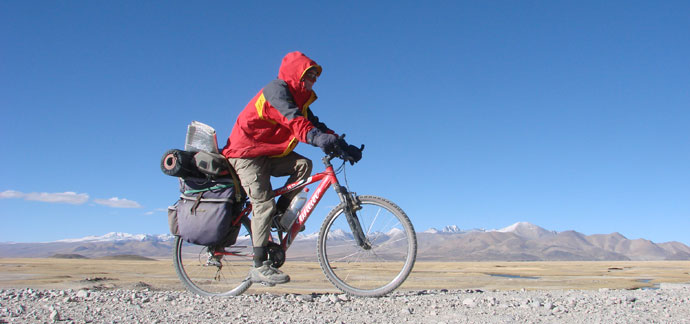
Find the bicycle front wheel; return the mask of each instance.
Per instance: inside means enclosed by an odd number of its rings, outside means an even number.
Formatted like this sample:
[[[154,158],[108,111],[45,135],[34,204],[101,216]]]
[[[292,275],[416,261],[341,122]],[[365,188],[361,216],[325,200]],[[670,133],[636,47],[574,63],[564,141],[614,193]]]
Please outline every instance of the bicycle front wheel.
[[[251,286],[251,282],[247,279],[249,270],[253,265],[253,256],[250,225],[250,219],[244,218],[235,244],[219,251],[209,247],[192,244],[184,241],[181,237],[177,236],[173,247],[173,261],[177,275],[186,288],[192,292],[204,296],[235,296],[243,293]]]
[[[317,247],[318,259],[324,274],[337,288],[348,294],[359,296],[382,296],[392,291],[401,285],[411,272],[416,258],[417,243],[415,231],[409,219],[402,209],[386,199],[374,196],[358,196],[362,207],[356,213],[370,248],[359,247],[356,242],[344,211],[345,205],[341,203],[328,214],[320,230]]]

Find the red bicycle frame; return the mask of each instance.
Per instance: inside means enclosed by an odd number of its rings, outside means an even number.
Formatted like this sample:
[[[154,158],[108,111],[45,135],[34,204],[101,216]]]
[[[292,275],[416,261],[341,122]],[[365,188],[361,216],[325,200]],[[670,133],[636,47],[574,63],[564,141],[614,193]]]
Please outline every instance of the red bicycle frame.
[[[338,189],[340,186],[333,167],[328,160],[324,159],[326,167],[325,171],[313,175],[306,179],[289,184],[274,190],[274,196],[277,197],[286,193],[301,189],[308,185],[321,181],[318,186],[311,195],[300,212],[296,220],[288,231],[281,236],[279,231],[279,240],[281,248],[286,251],[293,241],[313,211],[315,206],[319,203],[324,194],[331,185],[335,185]],[[233,222],[233,226],[241,226],[241,221],[244,217],[248,217],[252,210],[251,204],[248,204],[242,211],[239,216]],[[221,252],[218,254],[234,254],[231,252]],[[272,234],[268,239],[272,241]]]

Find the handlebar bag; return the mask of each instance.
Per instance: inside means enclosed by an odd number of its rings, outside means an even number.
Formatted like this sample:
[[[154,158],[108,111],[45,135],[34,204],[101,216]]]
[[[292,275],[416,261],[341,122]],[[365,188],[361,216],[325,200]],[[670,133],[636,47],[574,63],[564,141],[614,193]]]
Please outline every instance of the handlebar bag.
[[[214,246],[228,246],[235,243],[239,230],[239,226],[231,226],[234,218],[235,186],[232,178],[209,179],[205,178],[180,178],[180,198],[174,206],[169,207],[169,223],[172,234],[178,235],[188,242],[199,245]]]

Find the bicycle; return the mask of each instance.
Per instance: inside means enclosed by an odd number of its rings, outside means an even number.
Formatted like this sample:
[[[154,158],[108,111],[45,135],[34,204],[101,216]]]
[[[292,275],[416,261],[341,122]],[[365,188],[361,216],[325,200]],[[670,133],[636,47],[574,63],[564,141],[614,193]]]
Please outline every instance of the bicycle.
[[[341,153],[328,153],[322,159],[326,171],[311,175],[308,179],[291,183],[274,190],[276,197],[289,192],[300,190],[313,183],[320,182],[298,214],[297,219],[289,229],[276,228],[278,242],[271,237],[268,248],[269,259],[276,268],[284,265],[286,252],[327,190],[333,185],[341,203],[329,212],[320,228],[317,241],[317,251],[318,261],[325,276],[335,287],[350,295],[370,297],[386,295],[401,285],[412,271],[416,258],[417,244],[415,231],[405,212],[395,204],[383,198],[375,196],[359,196],[343,187],[336,176],[345,166],[346,157]],[[221,248],[194,245],[185,242],[181,237],[177,236],[173,245],[173,260],[177,275],[188,290],[203,296],[234,296],[244,293],[252,284],[247,275],[253,263],[253,251],[251,241],[251,222],[249,215],[252,210],[251,202],[245,200],[243,209],[233,222],[234,226],[242,226],[235,245]],[[330,161],[337,157],[344,160],[337,173]]]

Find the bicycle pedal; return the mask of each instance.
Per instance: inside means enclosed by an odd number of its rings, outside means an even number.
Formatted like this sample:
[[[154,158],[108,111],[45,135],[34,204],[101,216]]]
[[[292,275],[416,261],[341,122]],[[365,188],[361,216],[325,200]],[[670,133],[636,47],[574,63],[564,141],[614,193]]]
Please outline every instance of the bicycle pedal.
[[[276,284],[265,282],[260,282],[261,285],[268,287],[274,287]]]

